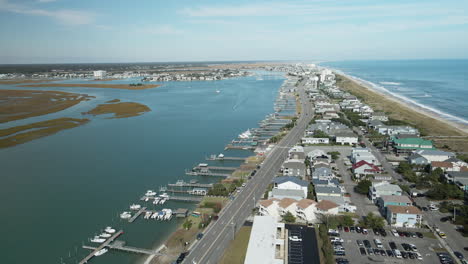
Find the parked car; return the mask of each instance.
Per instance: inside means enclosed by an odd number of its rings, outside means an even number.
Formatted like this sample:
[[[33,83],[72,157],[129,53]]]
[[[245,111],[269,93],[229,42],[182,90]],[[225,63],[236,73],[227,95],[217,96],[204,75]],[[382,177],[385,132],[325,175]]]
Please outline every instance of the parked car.
[[[297,236],[290,236],[289,239],[290,240],[294,242],[298,242],[303,240]]]
[[[416,232],[417,237],[422,238],[424,238],[423,234],[419,232]]]
[[[349,227],[344,227],[344,231],[346,232],[349,232]]]
[[[391,231],[394,236],[399,237],[399,233],[394,229],[391,230]]]
[[[368,234],[368,230],[364,228],[362,230],[362,234],[367,235]]]
[[[351,226],[350,229],[351,232],[355,232],[355,227],[353,226]]]
[[[357,228],[356,226],[356,231],[357,233],[361,233],[362,232],[362,228],[358,226]]]
[[[357,242],[358,246],[363,247],[364,245],[362,241],[360,240],[355,241]]]
[[[379,229],[379,233],[384,237],[388,236],[387,235],[386,231],[383,229]]]
[[[361,247],[360,247],[359,251],[360,249],[360,254],[363,255],[367,255],[365,248]]]
[[[391,241],[390,243],[389,241],[389,245],[392,250],[397,249],[397,246],[395,242]]]
[[[199,240],[203,237],[203,233],[201,233],[197,234],[197,238],[196,236],[197,240]]]
[[[371,248],[371,244],[369,240],[364,240],[363,242],[366,248]]]
[[[371,256],[375,254],[373,254],[373,249],[371,248],[367,248],[367,254]]]
[[[392,250],[386,250],[387,255],[391,257],[394,257],[394,254]]]
[[[461,260],[465,258],[464,257],[462,253],[458,252],[454,252],[454,255]]]

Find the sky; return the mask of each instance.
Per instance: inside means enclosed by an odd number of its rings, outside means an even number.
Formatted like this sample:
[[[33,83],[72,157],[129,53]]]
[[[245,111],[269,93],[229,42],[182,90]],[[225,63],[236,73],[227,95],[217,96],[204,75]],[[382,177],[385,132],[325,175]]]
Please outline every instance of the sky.
[[[115,0],[0,0],[0,64],[14,63],[136,62],[204,61],[307,60],[319,61],[346,60],[430,59],[435,58],[468,58],[468,0],[462,0],[361,0],[254,1],[196,0],[177,0],[173,1],[147,0],[127,1]]]

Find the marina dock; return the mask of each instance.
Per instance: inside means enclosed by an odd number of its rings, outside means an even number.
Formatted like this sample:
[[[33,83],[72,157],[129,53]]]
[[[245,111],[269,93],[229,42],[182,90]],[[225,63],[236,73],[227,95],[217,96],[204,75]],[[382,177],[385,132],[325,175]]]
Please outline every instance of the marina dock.
[[[106,240],[106,241],[99,246],[95,248],[94,249],[92,252],[79,262],[79,264],[84,264],[88,262],[91,258],[93,258],[96,253],[102,249],[106,247],[118,237],[122,234],[123,234],[123,230],[119,230],[119,231]],[[85,248],[84,245],[83,248]]]
[[[247,158],[239,157],[220,157],[215,155],[211,155],[208,159],[207,157],[206,160],[211,161],[245,161],[246,159]]]
[[[182,181],[179,181],[174,184],[168,184],[169,187],[190,187],[207,188],[212,188],[213,186],[213,184],[207,184],[186,182]]]
[[[156,255],[161,256],[162,254],[157,251],[153,250],[139,248],[135,247],[128,246],[124,245],[127,243],[125,241],[117,240],[116,241],[110,244],[109,245],[108,247],[112,249],[124,251],[133,253],[151,255]]]
[[[229,177],[232,175],[230,174],[222,173],[204,172],[200,172],[186,171],[185,173],[186,175],[195,176],[214,176],[225,177]]]
[[[129,223],[131,223],[135,221],[147,208],[148,207],[142,207],[139,211],[128,220]]]
[[[204,197],[188,196],[171,196],[170,195],[169,200],[179,201],[194,202],[200,202],[203,198]]]
[[[248,150],[253,150],[257,147],[256,146],[252,146],[246,145],[245,146],[239,145],[235,145],[229,144],[225,147],[226,151],[227,149],[231,149]]]
[[[193,168],[194,172],[196,169],[197,171],[202,170],[202,171],[204,170],[213,171],[211,170],[222,171],[234,171],[238,168],[236,167],[232,167],[214,166],[197,166]]]

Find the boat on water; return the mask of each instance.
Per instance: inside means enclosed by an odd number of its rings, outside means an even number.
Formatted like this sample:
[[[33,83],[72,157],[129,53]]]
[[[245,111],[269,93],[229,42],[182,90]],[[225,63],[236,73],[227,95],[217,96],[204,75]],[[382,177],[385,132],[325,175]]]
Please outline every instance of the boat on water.
[[[103,232],[105,233],[101,233],[99,236],[103,238],[107,238],[111,237],[111,234],[107,233]]]
[[[160,211],[159,213],[158,211],[157,220],[163,220],[165,213],[164,211]]]
[[[226,156],[222,153],[221,152],[218,156],[218,158],[222,159],[223,158]]]
[[[160,200],[160,204],[164,204],[167,200],[167,198],[163,198]]]
[[[104,248],[100,250],[95,253],[94,256],[100,256],[108,252],[108,249],[106,248]]]
[[[238,137],[242,139],[247,139],[251,137],[252,135],[251,131],[250,130],[249,128],[248,130],[240,134]]]
[[[153,204],[158,205],[156,204],[160,204],[159,203],[161,199],[162,198],[156,197],[155,198],[153,202]]]
[[[120,217],[123,219],[127,219],[131,218],[131,213],[129,212],[124,212],[120,214]]]
[[[116,231],[116,230],[109,226],[107,227],[106,227],[104,231],[110,234],[114,234]]]
[[[157,219],[158,216],[158,212],[156,212],[151,215],[151,219]]]
[[[172,210],[170,209],[163,209],[164,213],[165,211],[164,220],[170,220],[172,217]]]
[[[220,93],[221,91],[218,89],[215,90],[216,93]]]
[[[90,239],[90,242],[98,243],[102,243],[106,241],[106,239],[102,238],[98,237],[100,236],[96,236],[92,239]]]
[[[147,193],[146,191],[145,196],[155,196],[156,194],[157,193],[152,190],[147,190]]]
[[[162,198],[164,198],[168,199],[169,197],[170,196],[166,193],[165,193],[158,195]]]
[[[137,210],[141,209],[141,205],[137,204],[132,204],[131,206],[130,204],[130,209],[133,210]]]
[[[151,217],[152,213],[153,212],[149,212],[149,211],[145,213],[144,219],[149,219]]]

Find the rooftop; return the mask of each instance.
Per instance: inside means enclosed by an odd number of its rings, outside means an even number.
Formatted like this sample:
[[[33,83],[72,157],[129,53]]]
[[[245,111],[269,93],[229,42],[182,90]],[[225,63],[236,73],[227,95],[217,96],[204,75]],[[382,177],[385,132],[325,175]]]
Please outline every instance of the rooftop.
[[[389,202],[404,203],[408,203],[412,204],[412,202],[409,197],[408,197],[404,195],[400,196],[394,195],[384,195],[379,197],[385,202]]]
[[[276,222],[275,218],[271,216],[255,216],[249,241],[245,260],[244,264],[249,264],[268,263],[275,264],[284,263],[283,259],[275,259],[275,248],[279,241],[276,238],[277,229],[278,225],[285,225]],[[281,241],[284,243],[284,240]]]
[[[318,202],[316,207],[319,209],[323,211],[325,211],[338,207],[339,205],[334,202],[333,202],[329,200],[323,200],[319,202]]]
[[[272,191],[272,196],[275,197],[286,197],[293,198],[298,200],[304,198],[305,198],[305,194],[303,190],[287,189],[282,189],[274,188]]]
[[[303,187],[307,187],[308,186],[308,182],[300,179],[298,177],[290,176],[281,176],[273,179],[273,182],[277,184],[281,184],[287,182],[292,182],[297,184]]]
[[[421,215],[422,214],[421,210],[414,206],[402,206],[388,205],[387,208],[391,213],[404,214],[417,214]]]

